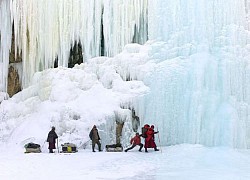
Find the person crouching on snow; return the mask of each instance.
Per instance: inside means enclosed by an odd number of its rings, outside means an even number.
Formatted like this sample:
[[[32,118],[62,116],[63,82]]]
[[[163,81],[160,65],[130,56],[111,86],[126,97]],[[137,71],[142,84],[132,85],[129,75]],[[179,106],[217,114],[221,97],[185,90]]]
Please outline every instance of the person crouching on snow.
[[[139,134],[140,133],[136,133],[136,136],[131,139],[130,142],[132,145],[132,146],[126,149],[125,152],[126,152],[132,149],[136,146],[139,145],[140,146],[139,151],[142,152],[141,150],[143,146],[143,144],[141,142],[141,138]]]
[[[100,140],[100,137],[98,131],[96,127],[96,126],[95,124],[89,134],[89,136],[92,141],[92,151],[95,152],[94,148],[95,150],[95,144],[99,145],[98,146],[99,151],[103,151],[101,149],[101,144],[99,140]]]
[[[48,133],[47,142],[49,142],[49,148],[48,146],[49,152],[49,153],[53,153],[53,149],[56,149],[55,145],[56,141],[56,140],[58,137],[55,131],[55,127],[53,126],[50,132]]]

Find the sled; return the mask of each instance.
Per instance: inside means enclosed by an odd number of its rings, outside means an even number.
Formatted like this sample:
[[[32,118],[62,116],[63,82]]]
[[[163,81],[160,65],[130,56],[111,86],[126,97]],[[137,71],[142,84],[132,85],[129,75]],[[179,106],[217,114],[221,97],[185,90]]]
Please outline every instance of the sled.
[[[24,146],[26,151],[24,152],[27,153],[41,153],[40,145],[39,144],[31,143],[27,143],[29,144],[25,144],[25,146]]]
[[[111,145],[106,145],[106,152],[122,152],[123,150],[123,148],[121,144],[113,144]]]
[[[71,143],[63,143],[65,144],[61,144],[62,148],[61,154],[62,153],[73,153],[78,152],[78,151],[75,144]]]

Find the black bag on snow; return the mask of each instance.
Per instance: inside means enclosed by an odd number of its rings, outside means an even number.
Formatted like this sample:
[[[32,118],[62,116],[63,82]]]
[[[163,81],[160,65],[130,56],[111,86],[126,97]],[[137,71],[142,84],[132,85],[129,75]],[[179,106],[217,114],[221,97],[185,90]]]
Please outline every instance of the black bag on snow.
[[[120,143],[116,143],[118,144],[106,145],[106,151],[109,152],[122,152],[123,150],[123,148],[121,144]]]
[[[25,154],[26,153],[40,153],[41,152],[40,145],[39,144],[31,143],[33,142],[26,144],[24,145],[26,146],[24,146],[26,150]]]

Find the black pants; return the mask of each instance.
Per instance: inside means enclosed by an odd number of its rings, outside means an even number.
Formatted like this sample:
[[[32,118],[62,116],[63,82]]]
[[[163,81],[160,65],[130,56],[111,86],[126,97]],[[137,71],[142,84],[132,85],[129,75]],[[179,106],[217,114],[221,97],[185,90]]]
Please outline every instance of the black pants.
[[[134,144],[133,145],[125,150],[126,151],[133,149],[135,146],[138,146]],[[140,148],[139,150],[140,152],[143,146],[143,144],[141,143],[139,144]]]
[[[53,153],[53,149],[49,149],[49,153]]]

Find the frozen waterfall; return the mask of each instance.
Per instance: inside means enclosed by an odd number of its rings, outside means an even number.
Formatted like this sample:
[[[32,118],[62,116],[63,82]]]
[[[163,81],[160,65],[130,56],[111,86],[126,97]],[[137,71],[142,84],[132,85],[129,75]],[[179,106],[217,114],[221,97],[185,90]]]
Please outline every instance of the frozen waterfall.
[[[250,148],[250,58],[248,22],[246,13],[248,10],[245,6],[245,1],[225,0],[218,1],[192,0],[181,1],[171,0],[165,1],[161,0],[149,1],[149,39],[161,41],[152,45],[150,54],[152,54],[151,59],[156,65],[154,72],[146,78],[145,83],[151,88],[151,93],[145,97],[140,99],[137,110],[145,123],[151,123],[158,124],[162,139],[164,144],[195,143],[199,143],[211,146],[227,146],[245,148]]]
[[[144,62],[137,67],[128,65],[126,69],[120,69],[119,75],[128,77],[132,80],[142,80],[150,89],[150,93],[137,99],[133,103],[136,113],[141,118],[141,124],[147,123],[154,124],[159,128],[162,146],[183,143],[198,143],[210,146],[227,146],[239,148],[250,148],[250,51],[249,16],[250,4],[249,0],[113,0],[35,0],[31,1],[25,0],[1,0],[0,5],[0,32],[1,36],[0,43],[0,91],[6,91],[7,72],[9,60],[9,52],[11,44],[11,37],[12,21],[14,22],[15,32],[15,46],[22,50],[23,66],[22,82],[24,87],[28,86],[32,77],[35,72],[53,67],[55,58],[58,58],[58,65],[67,67],[70,48],[75,41],[81,42],[83,46],[84,60],[88,61],[92,57],[100,56],[103,49],[106,56],[114,56],[120,53],[126,44],[136,42],[144,45],[147,49],[147,62],[151,67],[145,70]],[[136,49],[130,49],[131,56],[122,57],[118,55],[116,59],[129,62],[127,58],[133,59],[141,51]]]
[[[58,57],[58,65],[68,67],[68,60],[71,46],[76,42],[80,42],[83,47],[83,54],[84,60],[101,55],[101,48],[104,48],[104,55],[112,56],[120,52],[125,45],[134,41],[136,42],[143,43],[147,40],[147,33],[146,28],[147,22],[147,0],[95,0],[91,1],[87,0],[49,0],[31,1],[15,0],[11,1],[7,0],[2,0],[0,6],[0,23],[1,21],[0,34],[2,35],[0,67],[3,69],[0,84],[4,84],[0,89],[2,91],[6,91],[5,79],[9,58],[8,54],[10,49],[11,42],[10,41],[12,24],[10,23],[13,21],[15,29],[15,50],[18,46],[22,50],[23,68],[22,82],[24,87],[28,86],[32,76],[35,72],[54,67],[54,60]]]

